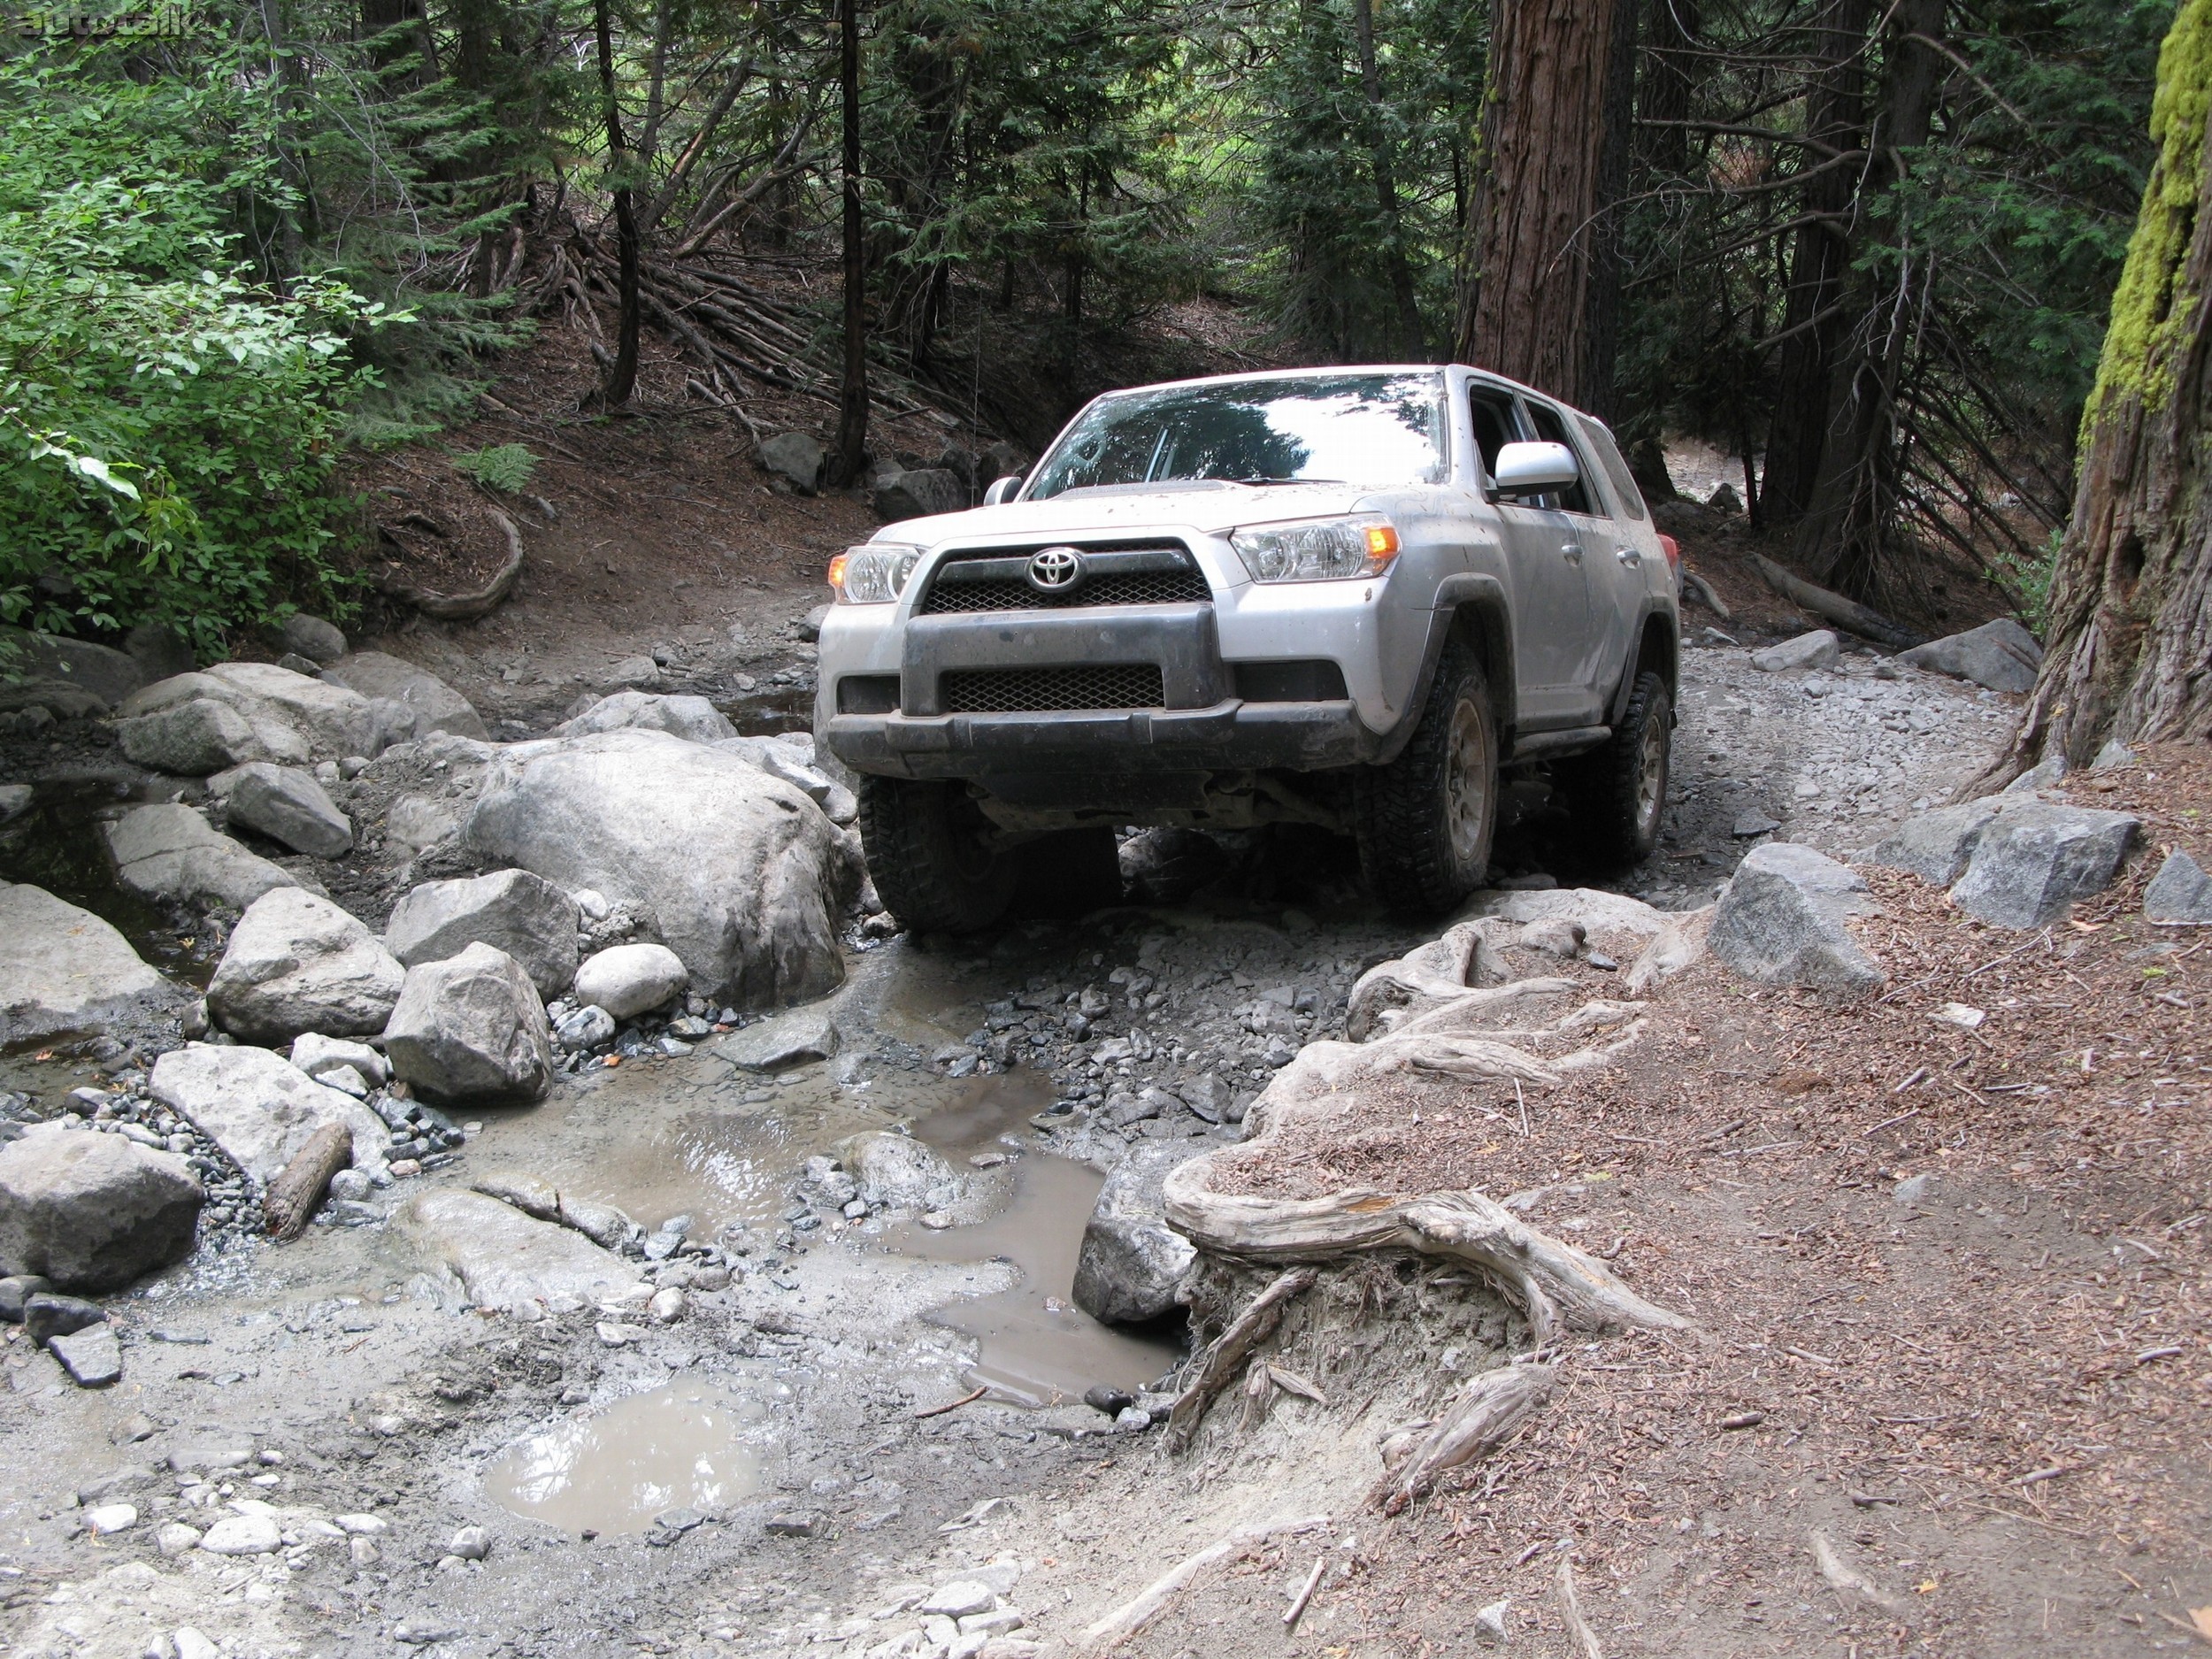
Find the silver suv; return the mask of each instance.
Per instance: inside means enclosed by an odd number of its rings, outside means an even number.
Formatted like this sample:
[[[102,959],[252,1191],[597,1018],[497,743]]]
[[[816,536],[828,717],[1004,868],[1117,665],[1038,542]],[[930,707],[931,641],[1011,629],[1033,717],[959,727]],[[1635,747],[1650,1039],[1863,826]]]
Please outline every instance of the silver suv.
[[[1502,772],[1548,780],[1597,856],[1633,863],[1653,850],[1666,790],[1679,638],[1675,549],[1656,532],[1617,446],[1602,424],[1520,386],[1458,365],[1307,370],[1185,381],[1106,394],[1081,411],[1025,478],[1000,479],[977,510],[895,523],[832,563],[836,600],[820,632],[817,734],[861,777],[861,830],[878,893],[902,923],[924,930],[974,931],[1004,913],[1025,864],[1064,887],[1112,872],[1117,826],[1240,829],[1280,822],[1319,825],[1356,838],[1365,878],[1379,896],[1403,909],[1447,910],[1482,881],[1490,853]]]

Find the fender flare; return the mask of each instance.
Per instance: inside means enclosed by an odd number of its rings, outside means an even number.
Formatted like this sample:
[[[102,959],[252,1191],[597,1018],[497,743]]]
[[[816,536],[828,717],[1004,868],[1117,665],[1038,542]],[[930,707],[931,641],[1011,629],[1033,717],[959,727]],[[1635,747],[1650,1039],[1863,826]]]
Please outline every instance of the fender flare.
[[[1615,691],[1609,702],[1608,722],[1617,727],[1624,717],[1638,674],[1643,664],[1644,641],[1655,616],[1663,621],[1666,644],[1666,660],[1655,665],[1667,682],[1671,699],[1679,694],[1679,613],[1655,597],[1647,597],[1638,611],[1631,638],[1631,641]]]
[[[1389,763],[1410,739],[1426,702],[1445,647],[1465,611],[1473,611],[1481,629],[1486,671],[1496,715],[1501,754],[1510,753],[1516,722],[1517,692],[1508,598],[1503,586],[1495,576],[1462,572],[1445,578],[1435,593],[1423,657],[1405,716],[1380,743],[1373,764]]]

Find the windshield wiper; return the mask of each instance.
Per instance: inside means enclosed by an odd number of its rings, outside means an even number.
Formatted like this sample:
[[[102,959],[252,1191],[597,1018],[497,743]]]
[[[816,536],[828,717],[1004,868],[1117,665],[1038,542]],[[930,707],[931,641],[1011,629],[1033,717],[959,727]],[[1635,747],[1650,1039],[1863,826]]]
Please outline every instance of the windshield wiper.
[[[1251,477],[1227,480],[1223,481],[1248,485],[1267,486],[1289,486],[1310,484],[1341,485],[1345,480],[1332,479],[1296,477]]]

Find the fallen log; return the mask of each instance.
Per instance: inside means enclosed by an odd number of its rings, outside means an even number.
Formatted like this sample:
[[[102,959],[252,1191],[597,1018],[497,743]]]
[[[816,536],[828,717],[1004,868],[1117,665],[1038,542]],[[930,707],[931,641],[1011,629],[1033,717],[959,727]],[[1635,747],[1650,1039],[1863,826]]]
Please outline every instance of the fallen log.
[[[1772,588],[1808,611],[1846,630],[1897,650],[1922,643],[1924,637],[1863,605],[1805,580],[1763,555],[1754,554],[1754,563]]]
[[[268,1186],[262,1202],[267,1233],[278,1242],[292,1240],[303,1233],[318,1209],[334,1175],[353,1163],[352,1133],[342,1124],[328,1123],[320,1127]]]
[[[426,615],[442,620],[469,620],[488,614],[509,596],[518,578],[526,556],[519,530],[511,519],[498,509],[488,505],[483,509],[504,536],[509,550],[506,561],[486,586],[472,592],[456,595],[438,594],[409,582],[396,568],[388,568],[378,580],[379,590],[411,604]],[[388,528],[384,534],[397,545],[405,546]]]
[[[1096,1659],[1117,1649],[1154,1619],[1205,1571],[1241,1551],[1283,1535],[1291,1535],[1327,1526],[1331,1519],[1326,1514],[1302,1517],[1285,1517],[1233,1530],[1162,1575],[1137,1596],[1087,1627],[1079,1651],[1084,1659]]]
[[[1723,622],[1732,621],[1732,612],[1706,580],[1685,566],[1681,572],[1682,586],[1686,595],[1710,611]]]
[[[1494,1453],[1514,1437],[1534,1410],[1548,1402],[1555,1376],[1549,1366],[1507,1366],[1476,1376],[1464,1386],[1457,1401],[1417,1448],[1411,1448],[1371,1494],[1370,1502],[1393,1516],[1432,1491],[1444,1472]]]

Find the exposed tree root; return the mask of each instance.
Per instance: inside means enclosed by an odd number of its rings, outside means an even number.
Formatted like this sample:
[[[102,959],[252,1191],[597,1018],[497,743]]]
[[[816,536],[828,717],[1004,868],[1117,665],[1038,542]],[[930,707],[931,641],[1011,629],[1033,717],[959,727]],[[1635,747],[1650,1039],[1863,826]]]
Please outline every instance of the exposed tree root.
[[[1533,1411],[1548,1402],[1555,1376],[1548,1365],[1506,1366],[1471,1379],[1444,1418],[1426,1426],[1428,1432],[1417,1444],[1404,1430],[1385,1447],[1386,1474],[1371,1495],[1370,1502],[1394,1515],[1432,1490],[1444,1472],[1490,1455],[1512,1439]]]
[[[1279,1537],[1329,1526],[1329,1516],[1317,1515],[1301,1517],[1282,1517],[1232,1531],[1205,1548],[1191,1555],[1156,1580],[1141,1594],[1087,1628],[1079,1652],[1083,1659],[1096,1659],[1117,1649],[1154,1619],[1207,1570],[1245,1550]]]
[[[1296,1268],[1282,1273],[1253,1301],[1207,1349],[1196,1376],[1173,1405],[1164,1443],[1171,1453],[1186,1448],[1210,1405],[1243,1366],[1254,1348],[1279,1327],[1286,1305],[1312,1285],[1317,1274],[1310,1268]]]

